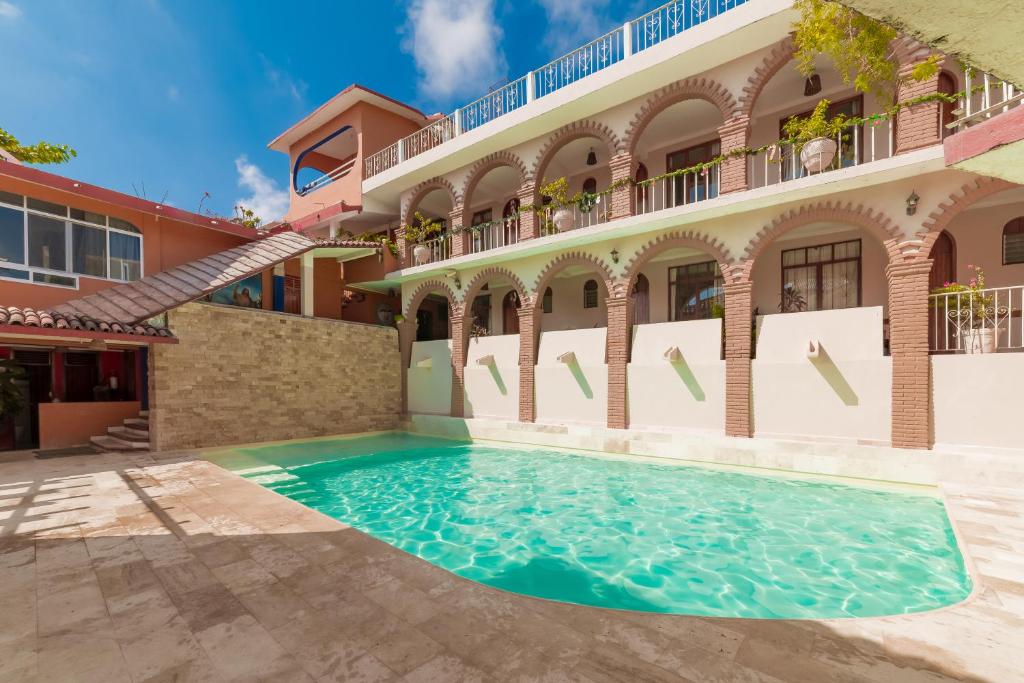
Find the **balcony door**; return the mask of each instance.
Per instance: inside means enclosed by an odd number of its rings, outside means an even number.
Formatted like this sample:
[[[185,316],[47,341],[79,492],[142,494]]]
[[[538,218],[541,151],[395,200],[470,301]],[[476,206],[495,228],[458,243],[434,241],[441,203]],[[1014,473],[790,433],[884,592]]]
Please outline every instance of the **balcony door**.
[[[855,165],[858,159],[862,159],[863,138],[859,137],[855,148],[853,137],[853,127],[849,127],[844,136],[838,153],[832,163],[824,170],[832,170],[849,167]],[[863,95],[858,95],[851,98],[831,103],[827,109],[826,118],[831,119],[841,114],[848,118],[863,116]],[[795,162],[787,158],[783,160],[781,172],[784,180],[790,180],[794,177],[801,177],[807,173],[798,158]],[[779,119],[779,131],[780,139],[784,138],[783,127],[789,119],[798,117],[802,118],[811,115],[813,108],[805,111]],[[793,152],[798,156],[800,152]]]
[[[674,191],[667,204],[676,206],[718,196],[717,175],[708,170],[707,174],[684,174],[674,178]],[[720,154],[720,141],[716,139],[669,153],[666,157],[666,171],[670,172],[693,167],[698,164],[707,163]]]
[[[946,283],[956,281],[956,251],[955,242],[948,232],[942,231],[934,244],[930,253],[930,257],[933,261],[929,280],[929,291],[941,287]]]

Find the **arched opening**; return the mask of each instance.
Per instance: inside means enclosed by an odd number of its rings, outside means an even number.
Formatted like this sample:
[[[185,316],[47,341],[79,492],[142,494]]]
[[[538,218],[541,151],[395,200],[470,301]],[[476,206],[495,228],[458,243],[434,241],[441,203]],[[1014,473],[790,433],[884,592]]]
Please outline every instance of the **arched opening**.
[[[354,167],[358,150],[358,137],[355,130],[350,126],[344,126],[298,154],[293,165],[292,177],[293,189],[298,195],[303,196],[349,175]]]
[[[521,306],[521,302],[518,293],[514,290],[509,290],[502,299],[502,326],[503,334],[508,335],[518,335],[520,327],[518,310]]]
[[[635,187],[635,200],[637,209],[637,213],[642,214],[652,210],[649,205],[652,196],[652,192],[648,184],[644,183],[651,177],[645,164],[639,162],[635,175],[636,186]]]
[[[932,247],[929,257],[932,261],[932,265],[929,280],[929,289],[933,290],[956,280],[956,249],[955,242],[950,234],[944,230],[939,236]]]
[[[545,289],[541,310],[550,313],[541,316],[539,330],[543,332],[607,327],[607,310],[606,299],[608,295],[602,278],[590,267],[582,265],[572,265],[564,268],[554,275]]]
[[[594,135],[567,140],[538,167],[538,178],[541,186],[565,177],[567,185],[566,197],[570,199],[578,194],[597,195],[565,207],[548,206],[551,202],[549,197],[541,196],[540,201],[547,207],[541,227],[542,234],[551,234],[607,222],[610,209],[610,194],[605,192],[611,185],[610,153],[604,141]],[[567,212],[563,215],[558,212],[561,207]]]
[[[1002,243],[1003,265],[1009,265],[1024,264],[1024,217],[1019,216],[1012,219],[1004,225],[1002,236]]]
[[[522,182],[521,174],[519,170],[509,165],[500,165],[490,169],[478,178],[470,181],[465,199],[466,213],[470,218],[470,225],[474,227],[470,242],[471,254],[516,243],[518,239],[518,201],[516,197]]]
[[[941,130],[941,134],[943,138],[955,132],[952,128],[947,127],[956,120],[956,116],[955,112],[958,106],[955,101],[942,101],[940,104],[939,113]],[[948,71],[943,70],[938,74],[937,92],[947,95],[953,95],[958,92],[956,78]]]
[[[470,282],[465,295],[466,316],[463,323],[464,333],[464,411],[466,416],[485,416],[515,419],[519,413],[518,384],[520,339],[519,334],[519,309],[522,303],[520,284],[510,272],[499,270],[485,271]]]
[[[641,273],[638,277],[633,292],[633,325],[650,323],[650,283],[646,276]]]
[[[413,259],[416,266],[445,260],[451,257],[451,237],[447,232],[450,214],[454,208],[451,195],[445,188],[435,187],[422,196],[418,202],[409,209],[408,220],[414,229],[422,230],[425,222],[436,227],[428,233],[420,235],[415,241],[417,246],[413,246]]]
[[[892,104],[877,101],[874,96],[861,94],[844,82],[827,57],[820,55],[814,62],[818,87],[814,87],[798,72],[794,61],[789,62],[767,81],[753,105],[751,113],[751,135],[749,145],[754,148],[771,145],[784,139],[783,127],[790,118],[808,116],[822,99],[828,99],[827,117],[832,118],[841,114],[847,117],[867,117],[884,112]],[[809,152],[807,166],[800,156],[802,148],[797,145],[783,144],[760,153],[754,157],[751,166],[751,187],[760,187],[801,178],[814,173],[825,172],[891,157],[894,152],[895,139],[893,122],[888,117],[861,125],[848,127],[833,152],[824,150],[814,155]]]
[[[553,291],[550,286],[545,288],[542,298],[542,313],[549,314],[553,312]]]
[[[702,99],[687,99],[668,106],[651,119],[640,133],[635,145],[635,158],[639,159],[646,172],[657,176],[678,171],[673,177],[663,178],[638,187],[644,193],[637,207],[638,212],[646,213],[691,203],[718,196],[719,180],[718,168],[696,168],[720,156],[721,146],[718,130],[724,122],[722,114],[716,105]]]
[[[451,329],[450,322],[450,305],[447,297],[440,293],[429,293],[419,305],[416,312],[416,341],[434,341],[450,338]]]
[[[451,339],[451,321],[452,307],[451,292],[441,282],[431,282],[415,292],[407,308],[407,314],[415,324],[415,336],[410,349],[406,369],[406,399],[409,413],[449,415],[452,411],[453,367],[453,343]]]

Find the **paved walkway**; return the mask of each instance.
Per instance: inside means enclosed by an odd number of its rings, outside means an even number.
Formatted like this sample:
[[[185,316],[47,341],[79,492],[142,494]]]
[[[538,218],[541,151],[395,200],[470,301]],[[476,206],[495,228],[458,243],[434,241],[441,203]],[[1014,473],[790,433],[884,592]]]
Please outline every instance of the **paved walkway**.
[[[214,466],[184,454],[83,456],[38,460],[30,457],[0,462],[0,681],[310,681],[800,681],[987,681],[1005,683],[1024,679],[1024,491],[948,488],[950,508],[976,565],[983,587],[968,603],[931,613],[895,618],[822,621],[730,620],[622,612],[560,604],[506,593],[463,580]]]

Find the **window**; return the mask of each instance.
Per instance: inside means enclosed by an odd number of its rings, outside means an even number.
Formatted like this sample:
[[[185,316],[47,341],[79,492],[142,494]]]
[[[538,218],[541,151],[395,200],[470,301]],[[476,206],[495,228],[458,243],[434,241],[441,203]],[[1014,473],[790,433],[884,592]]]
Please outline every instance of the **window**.
[[[24,264],[24,215],[23,211],[0,206],[0,262],[6,262]]]
[[[542,298],[542,313],[551,313],[553,309],[553,293],[551,287],[547,287]]]
[[[128,281],[138,280],[141,276],[141,237],[112,232],[108,234],[110,239],[110,278]]]
[[[106,247],[107,233],[101,229],[79,224],[73,224],[72,261],[72,269],[74,273],[99,277],[106,277],[107,261]]]
[[[861,254],[861,240],[853,240],[842,242],[782,251],[782,287],[779,310],[783,312],[830,310],[860,306]]]
[[[591,177],[585,180],[582,186],[582,193],[587,194],[593,195],[597,193],[597,182],[595,178]]]
[[[676,206],[718,196],[717,175],[708,171],[707,175],[693,174],[687,174],[675,177],[673,183],[673,197],[668,200],[671,206]],[[701,163],[706,163],[720,154],[720,140],[714,140],[683,149],[666,155],[666,168],[668,172],[689,168]]]
[[[484,335],[485,336],[491,334],[491,298],[489,294],[483,294],[476,297],[473,302],[471,308],[473,329],[470,333],[476,336]]]
[[[28,208],[33,210],[51,214],[63,217],[67,217],[68,213],[68,207],[45,201],[36,199],[29,197],[27,201]]]
[[[471,221],[471,225],[474,226],[491,222],[492,218],[492,209],[486,209],[473,213]]]
[[[699,262],[669,268],[669,321],[679,321],[708,319],[715,316],[716,309],[724,311],[724,280],[716,261]]]
[[[584,285],[584,300],[583,307],[586,308],[598,308],[598,286],[595,280],[588,280]]]
[[[1003,264],[1007,265],[1024,263],[1024,217],[1017,217],[1008,222],[1004,227],[1003,232]]]
[[[28,233],[29,265],[43,269],[63,271],[67,271],[66,236],[66,222],[33,214],[28,215]]]

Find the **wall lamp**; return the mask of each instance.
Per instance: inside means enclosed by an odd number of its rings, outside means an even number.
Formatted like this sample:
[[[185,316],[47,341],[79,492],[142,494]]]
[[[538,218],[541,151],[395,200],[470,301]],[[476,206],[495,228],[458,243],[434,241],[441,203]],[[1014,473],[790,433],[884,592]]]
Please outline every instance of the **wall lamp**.
[[[611,258],[613,263],[618,265],[619,261],[619,253],[617,249],[613,248],[610,253]]]
[[[907,197],[906,202],[906,214],[909,216],[915,215],[920,198],[916,193],[917,192],[912,190],[911,194]]]

